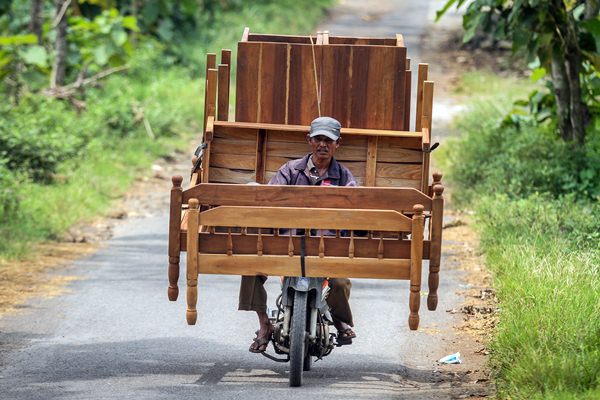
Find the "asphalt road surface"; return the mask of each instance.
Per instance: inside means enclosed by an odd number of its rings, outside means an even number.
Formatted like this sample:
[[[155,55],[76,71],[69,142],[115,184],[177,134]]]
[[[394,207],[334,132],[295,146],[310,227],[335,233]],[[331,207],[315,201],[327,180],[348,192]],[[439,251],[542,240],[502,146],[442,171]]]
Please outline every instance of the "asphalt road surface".
[[[355,280],[351,299],[358,337],[353,345],[335,349],[331,355],[313,365],[313,370],[305,374],[304,387],[288,388],[288,363],[275,363],[247,350],[258,324],[253,313],[237,311],[239,276],[201,276],[199,280],[198,323],[194,327],[185,323],[185,281],[180,279],[181,297],[177,303],[167,302],[167,216],[165,207],[157,215],[129,219],[117,226],[114,237],[94,255],[76,262],[62,273],[80,278],[69,285],[67,293],[54,298],[36,298],[28,302],[19,313],[0,319],[0,399],[112,399],[127,398],[154,399],[173,398],[218,399],[311,398],[325,396],[329,399],[378,398],[452,398],[465,393],[464,387],[447,378],[448,372],[440,371],[435,361],[448,353],[447,341],[453,336],[454,316],[444,311],[461,304],[456,292],[459,273],[443,270],[441,276],[440,303],[436,312],[428,311],[423,297],[420,330],[413,332],[407,329],[409,286],[407,281]],[[411,27],[404,31],[409,46],[418,49],[416,39],[432,14],[429,2],[390,1],[368,2],[372,15],[360,9],[359,2],[345,1],[329,22],[320,27],[336,34],[364,36],[390,35],[400,31],[403,25]],[[277,278],[267,282],[271,303],[279,290]],[[349,31],[340,29],[351,25],[355,28]]]

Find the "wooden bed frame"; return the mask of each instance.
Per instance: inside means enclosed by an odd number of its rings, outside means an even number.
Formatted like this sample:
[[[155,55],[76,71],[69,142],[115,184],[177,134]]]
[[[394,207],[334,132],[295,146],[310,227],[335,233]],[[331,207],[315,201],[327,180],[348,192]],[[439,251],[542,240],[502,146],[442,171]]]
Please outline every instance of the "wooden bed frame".
[[[203,156],[192,160],[194,166],[189,188],[182,190],[183,177],[174,177],[171,194],[169,238],[169,300],[177,300],[180,254],[187,251],[187,322],[196,323],[197,284],[198,274],[262,275],[402,279],[410,281],[409,328],[418,329],[422,260],[429,260],[428,309],[436,310],[440,266],[443,205],[441,174],[435,172],[430,185],[429,168],[433,83],[427,80],[427,64],[419,64],[417,83],[416,127],[409,131],[411,71],[401,34],[392,39],[333,37],[321,32],[317,37],[250,34],[247,27],[238,45],[235,120],[229,122],[229,100],[231,52],[223,49],[218,67],[215,53],[207,56]],[[361,187],[264,186],[285,161],[302,157],[309,152],[306,137],[311,122],[317,115],[333,116],[342,123],[342,143],[335,158],[351,170]],[[305,268],[301,269],[300,257],[304,257]]]

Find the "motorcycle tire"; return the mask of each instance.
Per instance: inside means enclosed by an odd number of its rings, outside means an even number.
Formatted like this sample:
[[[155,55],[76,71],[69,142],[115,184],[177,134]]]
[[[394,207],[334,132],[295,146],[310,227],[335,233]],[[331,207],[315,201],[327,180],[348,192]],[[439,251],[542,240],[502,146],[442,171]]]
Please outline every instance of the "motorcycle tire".
[[[291,387],[297,387],[302,385],[303,372],[306,353],[306,330],[307,308],[307,292],[302,292],[296,291],[294,297],[293,312],[291,321],[290,338],[290,368],[289,383]]]

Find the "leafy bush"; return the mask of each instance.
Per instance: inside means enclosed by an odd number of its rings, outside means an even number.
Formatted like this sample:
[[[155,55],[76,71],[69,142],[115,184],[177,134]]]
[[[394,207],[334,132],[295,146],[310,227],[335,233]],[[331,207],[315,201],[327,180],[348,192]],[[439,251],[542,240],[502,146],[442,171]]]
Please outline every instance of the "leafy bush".
[[[84,142],[84,137],[78,128],[78,122],[69,106],[62,102],[41,97],[26,97],[17,107],[4,106],[0,111],[0,159],[5,159],[5,166],[11,170],[31,176],[35,181],[49,182],[61,162],[77,155]]]
[[[584,149],[570,143],[559,140],[551,129],[530,124],[519,128],[500,125],[503,113],[493,101],[479,103],[457,123],[458,131],[463,132],[463,136],[449,145],[451,149],[446,152],[450,166],[450,179],[458,188],[454,195],[459,203],[466,203],[478,194],[507,193],[511,198],[525,197],[535,193],[547,193],[555,197],[573,193],[583,197],[593,199],[600,195],[600,182],[597,178],[600,174],[600,129],[588,136],[588,142]]]

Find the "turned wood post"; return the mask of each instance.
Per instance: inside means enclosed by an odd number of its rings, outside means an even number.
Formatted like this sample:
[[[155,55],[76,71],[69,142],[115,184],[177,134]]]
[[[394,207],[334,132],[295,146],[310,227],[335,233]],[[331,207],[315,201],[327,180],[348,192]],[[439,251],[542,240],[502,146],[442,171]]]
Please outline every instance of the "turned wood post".
[[[428,280],[429,292],[427,300],[428,309],[432,311],[437,308],[438,301],[437,290],[439,286],[439,276],[441,256],[442,229],[443,219],[443,212],[444,200],[442,195],[444,188],[441,182],[442,174],[438,172],[433,174],[433,190],[434,194],[432,200],[432,209],[430,222],[431,226],[430,260],[429,265],[429,273]]]
[[[424,208],[421,204],[416,204],[413,208],[414,212],[412,220],[411,252],[410,273],[410,292],[409,303],[410,313],[408,322],[410,330],[417,330],[419,323],[420,292],[421,284],[421,274],[423,247],[423,232],[424,218],[423,214]]]
[[[179,293],[178,284],[180,264],[180,252],[181,248],[180,243],[181,221],[182,205],[182,184],[183,178],[180,176],[172,176],[172,186],[170,198],[169,238],[168,254],[169,256],[168,277],[169,281],[168,292],[168,297],[170,301],[176,301]]]
[[[187,308],[186,317],[188,325],[195,325],[197,318],[196,303],[197,305],[197,291],[198,269],[198,260],[199,204],[198,199],[189,199],[188,223],[187,244]]]

